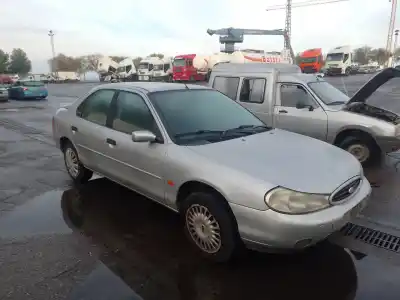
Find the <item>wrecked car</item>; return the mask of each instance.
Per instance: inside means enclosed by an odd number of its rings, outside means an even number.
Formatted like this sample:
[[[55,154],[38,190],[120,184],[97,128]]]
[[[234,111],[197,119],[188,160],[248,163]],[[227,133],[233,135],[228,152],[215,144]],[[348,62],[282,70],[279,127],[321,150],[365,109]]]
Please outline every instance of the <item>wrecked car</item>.
[[[381,86],[394,77],[400,77],[400,70],[393,68],[387,68],[376,75],[357,92],[351,98],[346,95],[323,79],[311,74],[303,74],[298,66],[281,64],[223,64],[214,67],[208,84],[213,88],[225,94],[253,112],[269,126],[287,130],[305,135],[331,143],[351,153],[364,165],[378,161],[382,153],[388,153],[400,149],[400,119],[399,115],[390,111],[366,104],[368,97]]]

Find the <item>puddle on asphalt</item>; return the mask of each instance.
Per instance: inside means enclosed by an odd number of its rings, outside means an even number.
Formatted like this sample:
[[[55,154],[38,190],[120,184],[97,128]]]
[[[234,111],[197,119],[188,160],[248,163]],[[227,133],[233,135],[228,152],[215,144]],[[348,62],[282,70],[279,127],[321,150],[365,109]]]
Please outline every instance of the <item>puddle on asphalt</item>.
[[[143,300],[140,296],[135,293],[131,288],[108,268],[103,264],[99,262],[98,265],[80,285],[74,289],[68,298],[70,300],[107,300],[112,299],[119,300],[117,299],[126,300]]]
[[[19,239],[27,237],[42,235],[72,233],[71,229],[67,226],[62,217],[62,211],[60,205],[60,201],[63,191],[56,190],[47,192],[28,201],[25,204],[18,206],[13,210],[0,217],[0,239]]]
[[[82,299],[110,300],[127,299],[164,299],[205,299],[209,300],[226,299],[283,299],[368,300],[376,299],[377,295],[386,295],[382,299],[397,299],[400,291],[396,282],[400,275],[400,268],[386,265],[379,260],[358,252],[352,252],[326,241],[307,251],[294,255],[276,255],[247,251],[236,261],[226,264],[213,264],[203,259],[190,246],[184,235],[177,215],[161,206],[105,179],[94,179],[80,188],[74,188],[64,191],[52,191],[44,194],[17,208],[11,213],[0,218],[0,238],[11,238],[43,234],[80,232],[79,238],[86,237],[91,244],[96,246],[97,267],[76,285],[67,299],[75,300]]]

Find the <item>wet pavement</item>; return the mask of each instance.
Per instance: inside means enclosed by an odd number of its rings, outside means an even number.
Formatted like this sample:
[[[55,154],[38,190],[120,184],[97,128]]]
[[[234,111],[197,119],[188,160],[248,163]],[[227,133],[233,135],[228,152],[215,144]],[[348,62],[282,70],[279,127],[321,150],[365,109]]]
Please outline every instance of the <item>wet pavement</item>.
[[[247,251],[235,261],[224,265],[213,264],[199,257],[186,240],[177,214],[103,178],[96,178],[84,186],[74,187],[65,172],[61,154],[53,145],[51,138],[51,116],[57,108],[86,93],[91,86],[83,84],[50,88],[49,101],[11,102],[0,107],[0,237],[0,299],[116,299],[203,299],[321,299],[350,300],[400,299],[400,253],[364,243],[339,234],[307,251],[292,255],[274,255]],[[398,162],[400,158],[395,155],[386,159],[385,166],[374,170],[365,170],[374,186],[372,198],[368,206],[354,223],[400,237],[400,198]],[[352,93],[363,83],[362,77],[353,77],[354,81],[346,82],[346,89]],[[395,97],[396,86],[387,88],[385,97]],[[341,77],[328,80],[342,82]]]

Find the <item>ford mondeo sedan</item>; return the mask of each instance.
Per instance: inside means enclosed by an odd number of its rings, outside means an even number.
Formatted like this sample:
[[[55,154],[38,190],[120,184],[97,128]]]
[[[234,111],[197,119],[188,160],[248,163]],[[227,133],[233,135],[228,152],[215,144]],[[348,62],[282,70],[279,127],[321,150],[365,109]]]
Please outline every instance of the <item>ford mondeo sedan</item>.
[[[205,256],[217,261],[227,261],[243,244],[251,248],[281,250],[304,249],[327,237],[341,228],[364,207],[371,190],[360,163],[350,153],[321,141],[294,133],[268,127],[249,111],[220,92],[202,86],[171,83],[152,83],[144,82],[107,84],[96,87],[86,96],[66,108],[59,109],[53,118],[53,132],[56,143],[64,154],[65,164],[69,174],[76,183],[83,183],[89,180],[95,172],[131,189],[177,212],[181,215],[188,238]]]

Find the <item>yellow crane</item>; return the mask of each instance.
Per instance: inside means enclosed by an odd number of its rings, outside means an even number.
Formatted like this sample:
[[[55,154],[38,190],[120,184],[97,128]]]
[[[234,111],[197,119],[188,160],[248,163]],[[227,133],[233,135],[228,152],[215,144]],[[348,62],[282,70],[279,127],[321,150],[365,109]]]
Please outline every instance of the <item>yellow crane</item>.
[[[311,6],[328,4],[340,2],[349,1],[350,0],[313,0],[294,3],[292,3],[292,0],[287,0],[287,3],[283,5],[277,5],[271,6],[266,8],[267,11],[279,10],[286,9],[285,27],[285,31],[286,31],[289,39],[290,41],[291,35],[291,12],[292,8],[295,8]],[[289,46],[285,44],[285,50]]]

